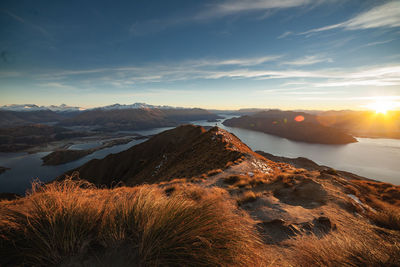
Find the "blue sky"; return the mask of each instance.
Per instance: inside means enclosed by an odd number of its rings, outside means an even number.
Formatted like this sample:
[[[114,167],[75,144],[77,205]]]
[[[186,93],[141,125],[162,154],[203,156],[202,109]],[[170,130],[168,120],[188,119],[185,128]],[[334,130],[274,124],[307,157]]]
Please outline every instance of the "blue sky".
[[[0,105],[31,103],[45,105],[66,103],[74,106],[91,107],[118,103],[125,104],[139,102],[162,105],[230,109],[250,107],[293,109],[361,109],[378,97],[400,104],[400,1],[339,0],[232,0],[196,1],[192,0],[168,1],[4,1],[0,5]]]

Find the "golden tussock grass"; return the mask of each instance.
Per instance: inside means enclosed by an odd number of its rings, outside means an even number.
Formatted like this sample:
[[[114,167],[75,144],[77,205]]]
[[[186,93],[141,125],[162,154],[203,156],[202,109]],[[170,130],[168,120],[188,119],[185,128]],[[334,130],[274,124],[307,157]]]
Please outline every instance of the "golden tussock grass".
[[[232,189],[233,188],[252,188],[265,184],[269,182],[269,176],[268,176],[264,174],[255,174],[251,177],[247,175],[232,175],[224,178],[223,181],[224,183],[230,185]]]
[[[240,205],[248,203],[254,202],[258,199],[260,194],[259,193],[255,193],[252,191],[246,191],[240,195],[237,201],[239,205]]]
[[[207,172],[207,176],[209,177],[219,174],[223,172],[222,169],[215,169],[213,170],[209,170],[211,171]]]
[[[400,230],[400,186],[397,186],[385,183],[370,181],[358,181],[352,181],[353,185],[346,185],[345,188],[348,193],[355,195],[365,203],[371,206],[375,210],[367,210],[366,216],[374,223],[378,226],[389,229],[396,230]]]
[[[321,240],[314,236],[304,236],[287,242],[291,249],[289,260],[292,266],[345,266],[351,267],[360,266],[400,266],[400,236],[397,232],[393,236],[389,233],[385,239],[372,231],[368,230],[362,234],[346,233],[336,233],[324,236]]]
[[[400,209],[398,208],[387,208],[374,212],[369,212],[369,218],[378,226],[394,230],[400,230]]]
[[[67,180],[46,185],[35,185],[31,194],[24,198],[11,202],[0,202],[0,266],[81,265],[92,266],[256,266],[264,265],[263,245],[248,219],[240,215],[235,206],[221,197],[222,192],[217,193],[195,186],[191,186],[191,192],[182,195],[182,190],[173,189],[167,197],[163,189],[156,186],[143,186],[131,188],[123,187],[112,189],[98,189],[90,184],[79,181]]]

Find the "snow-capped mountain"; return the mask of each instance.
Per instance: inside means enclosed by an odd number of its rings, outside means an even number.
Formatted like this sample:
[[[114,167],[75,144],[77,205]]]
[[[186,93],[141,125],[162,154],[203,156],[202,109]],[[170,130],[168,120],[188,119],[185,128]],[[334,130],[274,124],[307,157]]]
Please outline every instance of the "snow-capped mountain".
[[[46,106],[40,106],[33,104],[11,104],[9,105],[5,105],[0,107],[0,110],[15,111],[36,111],[49,110],[57,112],[65,112],[78,111],[83,110],[82,108],[78,107],[69,106],[65,104],[62,104],[58,106],[54,105]]]
[[[8,105],[0,106],[0,110],[15,111],[37,111],[48,110],[56,112],[63,112],[82,111],[86,109],[78,107],[69,106],[65,104],[62,104],[58,106],[54,105],[46,106],[40,106],[33,104],[12,104]],[[124,104],[117,104],[110,105],[101,107],[97,107],[86,110],[94,110],[98,109],[105,110],[109,110],[132,109],[185,109],[180,107],[152,105],[144,103]]]
[[[164,104],[163,106],[146,104],[147,103],[135,103],[133,104],[127,104],[129,105],[121,104],[115,104],[102,107],[94,108],[95,109],[109,110],[120,109],[183,109],[179,107],[165,106]]]

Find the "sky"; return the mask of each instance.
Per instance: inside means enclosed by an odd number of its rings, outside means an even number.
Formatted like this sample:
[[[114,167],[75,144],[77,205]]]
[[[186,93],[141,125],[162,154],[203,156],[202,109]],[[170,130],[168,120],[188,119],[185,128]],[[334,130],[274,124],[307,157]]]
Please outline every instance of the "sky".
[[[326,110],[331,109],[363,109],[377,99],[389,101],[400,109],[400,1],[358,0],[220,0],[72,1],[41,1],[2,0],[0,4],[0,105],[17,104],[57,105],[62,104],[87,108],[117,103],[124,104],[143,102],[150,104],[221,109],[256,108],[304,109]]]

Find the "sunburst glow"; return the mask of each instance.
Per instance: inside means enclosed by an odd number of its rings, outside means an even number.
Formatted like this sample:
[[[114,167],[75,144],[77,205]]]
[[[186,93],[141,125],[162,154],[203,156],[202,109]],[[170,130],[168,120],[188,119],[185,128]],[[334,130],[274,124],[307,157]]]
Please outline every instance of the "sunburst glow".
[[[381,114],[385,114],[390,110],[397,109],[395,108],[399,107],[399,103],[392,101],[379,99],[374,102],[367,105],[366,106],[367,108],[375,111],[376,113]]]

